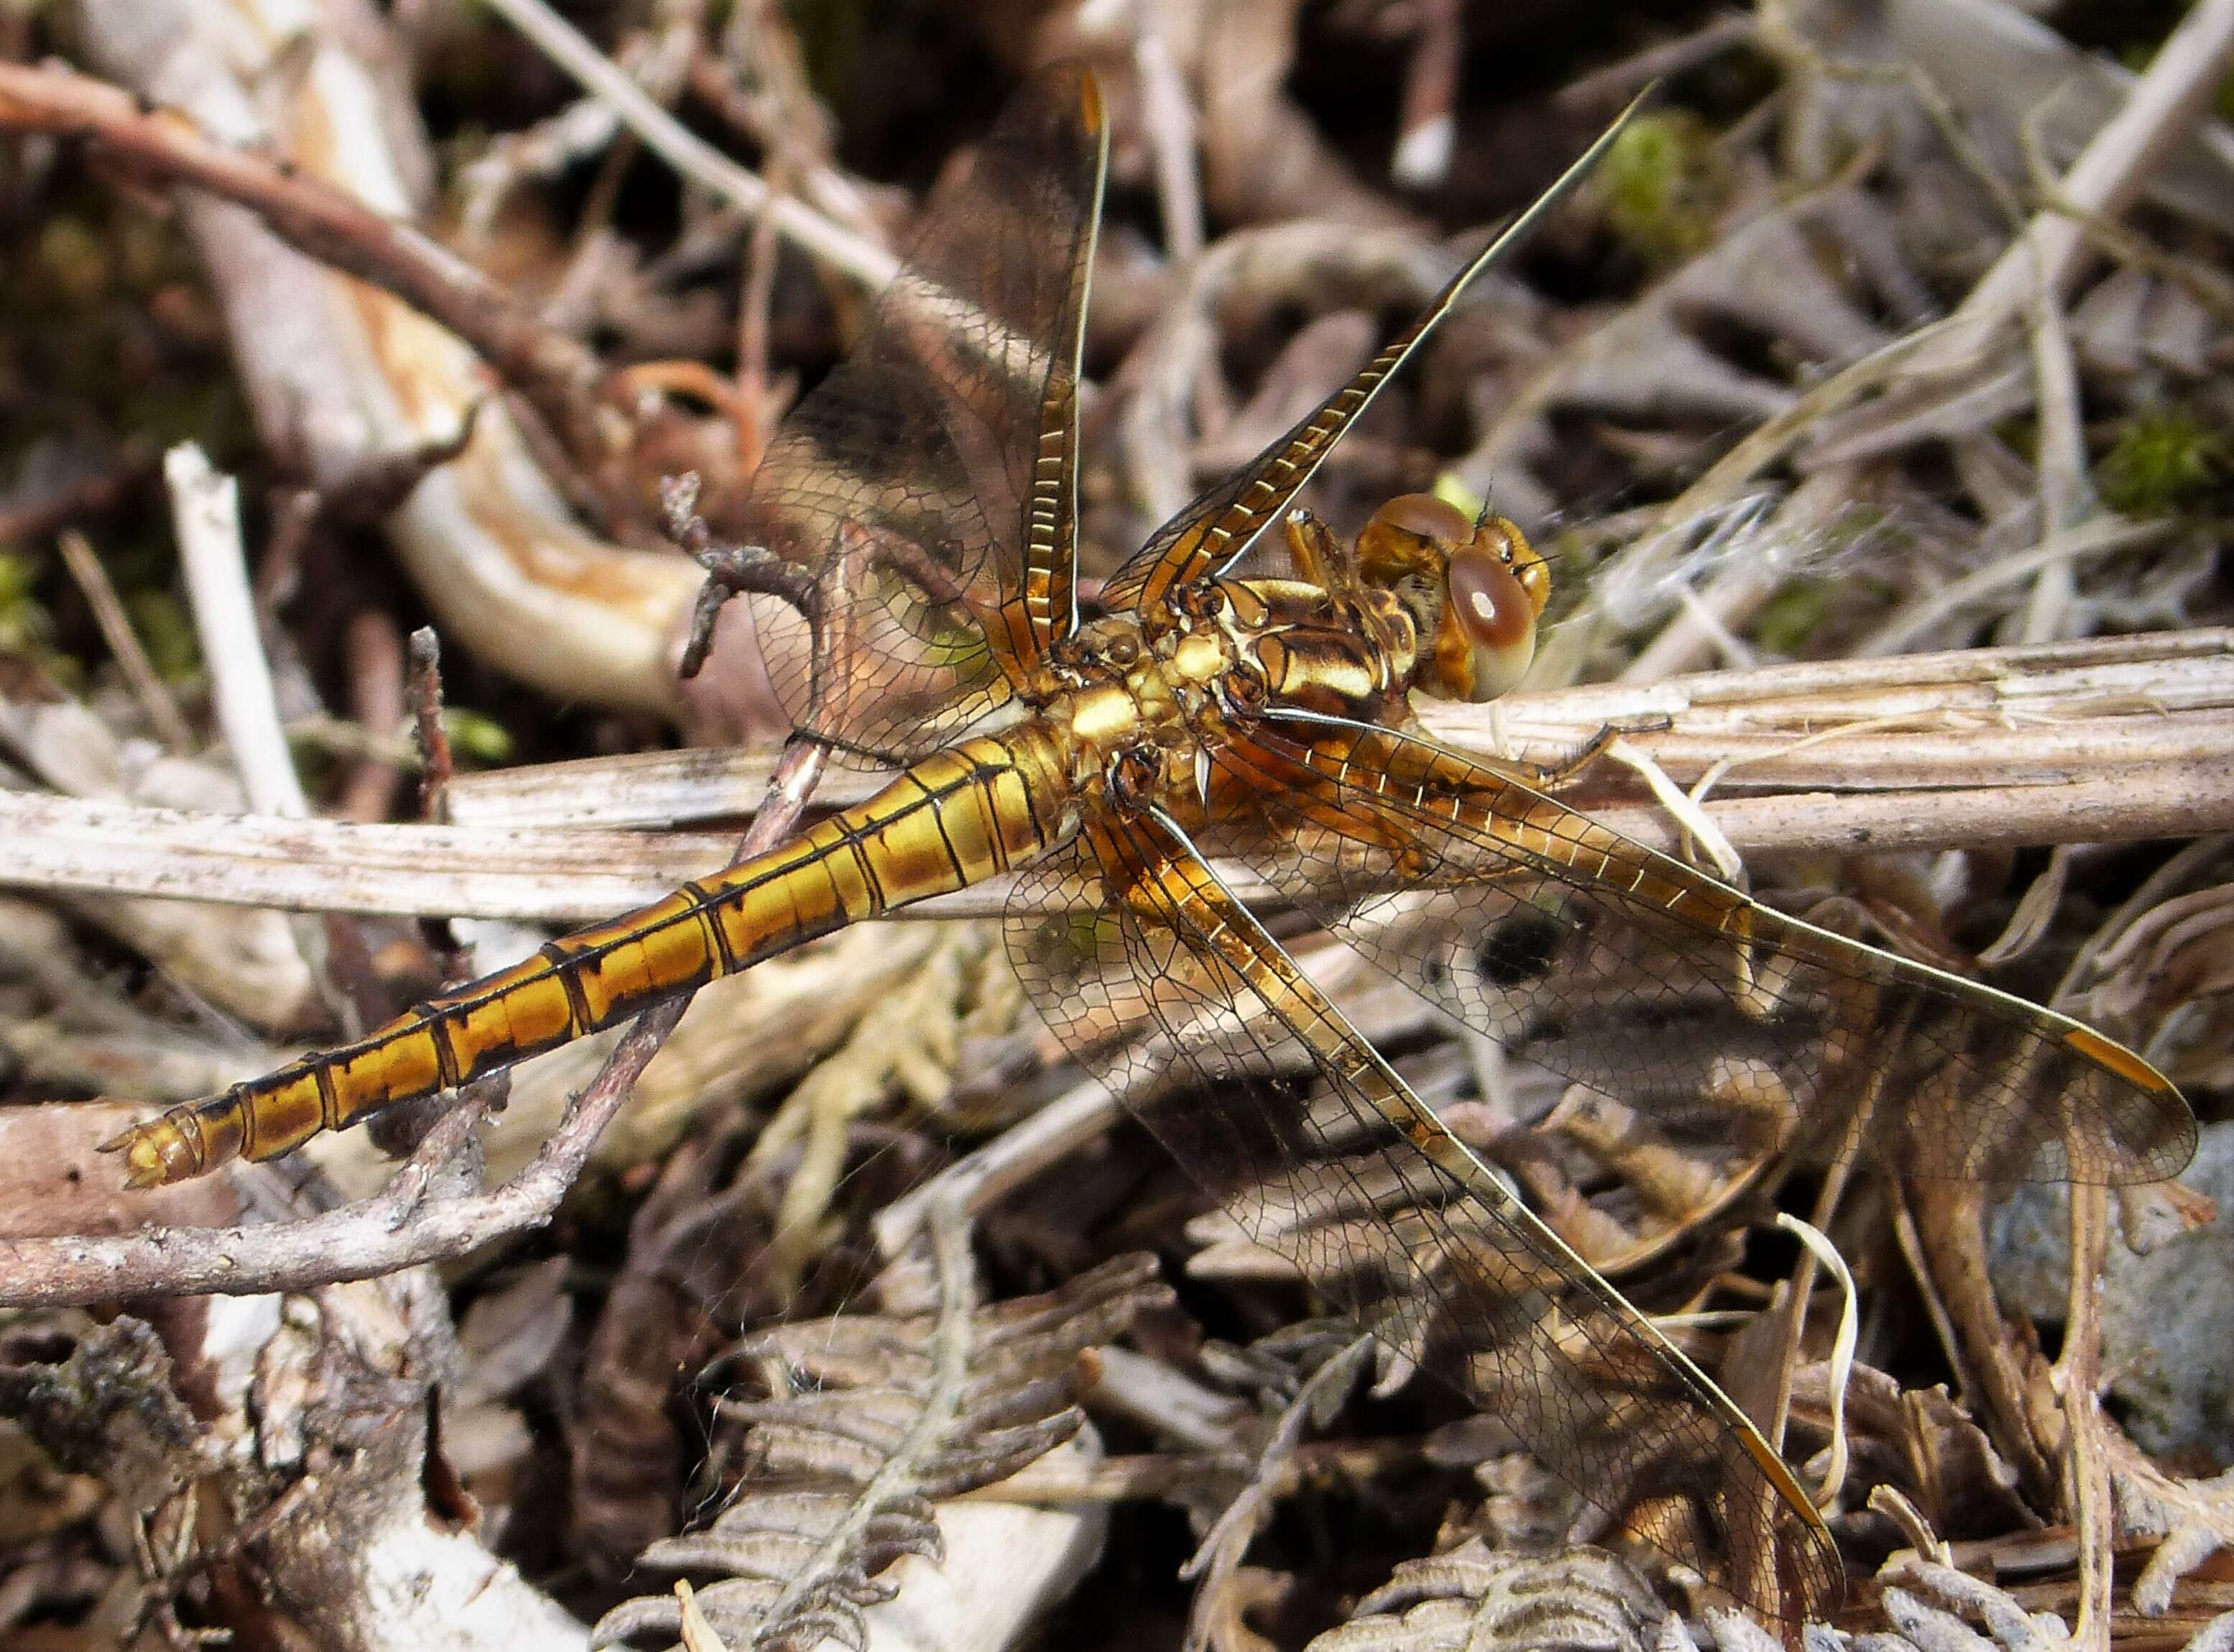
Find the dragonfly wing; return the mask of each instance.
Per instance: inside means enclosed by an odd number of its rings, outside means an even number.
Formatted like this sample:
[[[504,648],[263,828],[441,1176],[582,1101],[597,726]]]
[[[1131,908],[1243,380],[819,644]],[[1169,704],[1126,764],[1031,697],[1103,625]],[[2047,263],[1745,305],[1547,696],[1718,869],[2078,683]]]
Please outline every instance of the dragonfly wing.
[[[970,167],[934,191],[899,274],[879,297],[852,350],[788,415],[768,449],[745,506],[747,538],[815,572],[822,634],[810,649],[797,634],[764,637],[771,674],[791,715],[814,733],[896,758],[925,754],[1005,697],[1048,643],[1074,626],[1075,419],[1080,353],[1106,153],[1104,114],[1091,73],[1076,68],[1051,69],[1025,86],[977,147]]]
[[[1503,258],[1600,160],[1634,112],[1634,104],[1568,170],[1451,280],[1416,320],[1314,411],[1233,474],[1212,485],[1151,538],[1104,587],[1103,599],[1111,611],[1154,611],[1179,588],[1230,567],[1281,516],[1336,444],[1478,277]]]
[[[1421,737],[1382,728],[1281,719],[1221,751],[1214,761],[1228,785],[1264,813],[1231,828],[1242,857],[1378,966],[1515,1053],[1710,1138],[1728,1135],[1731,1116],[1709,1099],[1746,1094],[1786,1110],[1807,1136],[1847,1152],[1858,1139],[1909,1173],[1990,1180],[2150,1181],[2178,1172],[2194,1151],[2197,1124],[2176,1088],[2135,1055],[2068,1018],[1971,981],[1918,964],[1785,916],[1579,813],[1537,788]]]
[[[1475,1403],[1507,1423],[1553,1472],[1610,1515],[1643,1509],[1650,1541],[1736,1597],[1781,1618],[1821,1612],[1837,1599],[1843,1578],[1836,1552],[1787,1467],[1724,1396],[1469,1155],[1170,826],[1152,819],[1090,823],[1082,840],[1027,872],[1007,930],[1012,957],[1042,1015],[1080,1056],[1116,1079],[1128,1106],[1186,1170],[1270,1248],[1394,1348],[1453,1378]],[[1149,1038],[1114,1046],[1113,1028],[1146,1026]],[[1303,1105],[1312,1080],[1323,1092],[1315,1110]]]

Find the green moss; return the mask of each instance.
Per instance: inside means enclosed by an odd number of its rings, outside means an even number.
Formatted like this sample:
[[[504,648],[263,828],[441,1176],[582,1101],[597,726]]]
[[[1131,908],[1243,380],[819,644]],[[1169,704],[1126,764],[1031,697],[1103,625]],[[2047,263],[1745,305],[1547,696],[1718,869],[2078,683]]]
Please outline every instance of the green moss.
[[[0,550],[0,607],[4,607],[29,599],[36,582],[36,574],[30,558],[13,550]]]
[[[42,568],[36,558],[0,548],[0,656],[11,656],[29,661],[65,692],[77,692],[86,676],[82,662],[54,648],[54,618],[38,591]]]
[[[0,552],[0,653],[24,653],[42,647],[51,636],[51,619],[35,595],[36,571],[29,558],[14,552]]]
[[[489,765],[500,764],[511,759],[513,749],[513,737],[500,722],[477,712],[452,707],[445,708],[442,721],[455,757],[472,763]]]
[[[1810,578],[1800,578],[1786,582],[1760,610],[1754,628],[1755,637],[1764,648],[1779,654],[1797,654],[1819,630],[1828,614],[1828,593],[1822,581]]]
[[[458,109],[475,109],[508,89],[503,82],[504,69],[516,61],[506,54],[503,36],[511,25],[481,0],[450,9],[434,9],[441,17],[440,49],[423,56],[418,87],[422,98],[431,91]]]
[[[126,592],[121,599],[134,630],[158,675],[167,682],[177,684],[190,682],[200,673],[201,663],[195,630],[185,607],[170,591],[147,587]]]
[[[0,258],[0,382],[21,392],[0,398],[0,455],[17,455],[42,437],[59,434],[82,444],[90,427],[132,435],[156,448],[188,435],[200,441],[222,468],[256,458],[247,411],[214,335],[212,307],[199,297],[202,278],[178,225],[73,168],[63,168],[53,181],[53,207],[34,230],[27,226],[19,256]]]
[[[807,79],[818,95],[831,102],[842,101],[841,94],[850,82],[869,31],[873,11],[858,0],[787,0],[785,8],[797,37]]]
[[[41,271],[53,291],[65,302],[90,304],[104,297],[109,288],[111,271],[106,235],[76,216],[58,216],[49,219],[39,230],[36,255]]]
[[[2105,503],[2116,511],[2139,516],[2165,515],[2194,506],[2204,493],[2226,478],[2230,453],[2227,433],[2202,424],[2186,408],[2176,406],[2142,409],[2126,422],[2111,447],[2095,467],[2095,482]]]
[[[167,374],[147,376],[124,389],[115,401],[122,423],[149,447],[163,450],[180,441],[193,441],[202,447],[219,470],[236,473],[253,464],[258,457],[248,410],[230,373],[209,372],[196,375]]]
[[[1639,114],[1616,140],[1593,180],[1610,227],[1649,263],[1669,264],[1710,244],[1728,192],[1728,178],[1710,129],[1695,116],[1678,108]]]

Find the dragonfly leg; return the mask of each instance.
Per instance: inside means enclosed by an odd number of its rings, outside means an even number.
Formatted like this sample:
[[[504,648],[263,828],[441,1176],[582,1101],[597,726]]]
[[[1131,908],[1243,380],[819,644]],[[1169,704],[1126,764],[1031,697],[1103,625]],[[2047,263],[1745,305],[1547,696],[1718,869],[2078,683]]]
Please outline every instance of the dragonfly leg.
[[[1339,544],[1323,521],[1307,510],[1292,510],[1282,519],[1282,530],[1297,578],[1337,595],[1351,584],[1349,568]]]
[[[1549,764],[1520,765],[1521,773],[1543,789],[1556,790],[1568,785],[1590,767],[1606,755],[1616,741],[1627,735],[1661,732],[1672,726],[1672,720],[1664,715],[1629,719],[1604,724],[1586,742],[1569,754]]]
[[[1556,791],[1570,784],[1607,754],[1613,743],[1623,735],[1647,731],[1667,725],[1665,718],[1644,724],[1633,721],[1603,725],[1586,742],[1569,754],[1549,762],[1534,762],[1489,754],[1470,754],[1469,761],[1482,769],[1519,780],[1538,791]]]

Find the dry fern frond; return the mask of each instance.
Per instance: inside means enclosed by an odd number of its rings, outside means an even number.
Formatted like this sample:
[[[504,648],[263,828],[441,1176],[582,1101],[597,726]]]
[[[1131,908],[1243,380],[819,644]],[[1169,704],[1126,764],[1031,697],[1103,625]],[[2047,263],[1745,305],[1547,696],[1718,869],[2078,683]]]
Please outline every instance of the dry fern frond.
[[[843,1177],[853,1123],[895,1091],[918,1109],[937,1108],[951,1091],[964,1037],[979,1029],[983,982],[1008,971],[988,969],[998,937],[990,924],[962,924],[950,929],[913,973],[868,1008],[843,1044],[807,1074],[769,1123],[753,1149],[752,1163],[762,1166],[796,1149],[800,1159],[781,1198],[770,1263],[774,1288],[787,1299],[795,1293],[814,1257],[829,1242],[829,1206]],[[1017,996],[1013,986],[1007,995],[1007,1014],[1012,1021]]]
[[[941,1554],[933,1504],[1009,1476],[1075,1433],[1084,1418],[1071,1401],[1080,1354],[1121,1334],[1136,1312],[1166,1297],[1151,1257],[1121,1256],[1045,1295],[978,1308],[963,1219],[936,1206],[931,1222],[939,1306],[928,1314],[844,1316],[785,1326],[747,1338],[731,1356],[766,1372],[771,1392],[766,1400],[722,1402],[720,1419],[746,1431],[734,1446],[747,1466],[745,1481],[708,1529],[652,1544],[642,1559],[655,1568],[722,1574],[693,1596],[708,1623],[734,1647],[803,1649],[833,1637],[853,1648],[866,1644],[863,1610],[892,1592],[877,1576],[904,1554]],[[673,1595],[637,1596],[612,1610],[595,1629],[592,1643],[603,1647],[645,1632],[680,1635],[681,1606]]]
[[[1336,1352],[1316,1361],[1316,1369],[1297,1388],[1260,1453],[1248,1483],[1227,1506],[1181,1574],[1202,1578],[1186,1643],[1186,1652],[1231,1643],[1246,1606],[1265,1592],[1265,1574],[1251,1574],[1241,1564],[1251,1544],[1269,1520],[1276,1502],[1292,1484],[1295,1453],[1306,1426],[1323,1427],[1339,1408],[1373,1354],[1371,1340],[1354,1334]]]
[[[2070,1643],[2070,1628],[2051,1612],[2033,1613],[2005,1590],[1954,1568],[1908,1555],[1885,1569],[1882,1606],[1890,1632],[1875,1642],[1893,1652],[1906,1647],[1936,1648],[1957,1644],[2014,1652],[2046,1652]]]
[[[2234,1552],[2234,1470],[2208,1479],[2179,1479],[2166,1473],[2122,1435],[2113,1437],[2111,1468],[2120,1539],[2158,1538],[2159,1544],[2133,1588],[2133,1604],[2144,1614],[2161,1615],[2173,1609],[2178,1585],[2213,1556]]]
[[[1476,1538],[1438,1557],[1401,1564],[1387,1585],[1363,1598],[1349,1622],[1312,1640],[1307,1652],[1647,1652],[1656,1646],[1667,1612],[1641,1580],[1618,1560],[1599,1550],[1579,1546],[1543,1557],[1494,1553]]]
[[[2227,862],[2225,840],[2205,839],[2186,858],[2197,872],[2193,887],[2180,888],[2172,878],[2154,881],[2172,885],[2154,904],[2133,912],[2133,920],[2108,939],[2094,963],[2101,977],[2082,996],[2085,1009],[2121,1025],[2173,1028],[2170,1069],[2180,1081],[2201,1089],[2224,1087],[2234,1075],[2234,883],[2206,881]]]

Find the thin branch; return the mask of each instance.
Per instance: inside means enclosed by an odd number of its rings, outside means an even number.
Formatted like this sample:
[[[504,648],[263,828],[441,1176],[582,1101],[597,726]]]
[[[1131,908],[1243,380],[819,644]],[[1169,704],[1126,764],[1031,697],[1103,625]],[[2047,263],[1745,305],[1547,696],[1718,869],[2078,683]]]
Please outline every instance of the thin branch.
[[[2168,536],[2178,525],[2165,519],[2132,520],[2104,513],[2074,527],[2051,533],[2028,551],[1987,564],[1937,591],[1926,593],[1898,611],[1854,646],[1856,656],[1893,655],[1914,645],[1968,604],[2050,569],[2086,557],[2134,548]]]
[[[1142,122],[1151,148],[1166,251],[1173,263],[1183,263],[1200,254],[1205,241],[1200,183],[1198,168],[1196,111],[1183,75],[1150,8],[1143,5],[1138,11],[1134,57],[1143,104]]]
[[[506,17],[567,75],[611,108],[637,137],[679,173],[749,213],[768,212],[787,238],[825,265],[845,274],[866,289],[882,288],[898,273],[898,259],[885,248],[826,219],[796,199],[774,195],[765,181],[687,129],[594,45],[540,0],[487,0],[491,9]]]
[[[600,1131],[626,1099],[639,1065],[628,1067],[637,1036],[633,1031],[616,1050],[605,1070],[571,1103],[559,1126],[527,1168],[495,1192],[461,1198],[422,1197],[441,1160],[460,1149],[479,1114],[473,1107],[456,1107],[437,1122],[388,1192],[326,1214],[279,1224],[220,1228],[150,1227],[118,1236],[77,1236],[1,1242],[0,1301],[13,1308],[81,1305],[146,1296],[233,1295],[305,1290],[461,1257],[494,1239],[543,1224],[580,1172]]]
[[[455,774],[453,750],[443,717],[443,689],[438,633],[430,625],[415,629],[407,642],[408,695],[413,722],[412,740],[421,761],[419,816],[423,821],[439,825],[451,819],[449,790]]]
[[[887,1205],[872,1221],[879,1254],[888,1258],[899,1256],[924,1223],[926,1206],[943,1200],[975,1215],[996,1206],[1006,1195],[1102,1135],[1123,1113],[1120,1095],[1100,1080],[1088,1079],[1001,1133],[931,1179]],[[1144,1086],[1154,1078],[1136,1063],[1126,1063],[1120,1085],[1127,1090]]]
[[[57,538],[64,562],[83,596],[119,667],[163,744],[174,754],[189,753],[195,745],[193,732],[146,652],[92,544],[75,528],[65,528]]]
[[[1684,532],[1736,500],[1760,473],[1777,462],[1822,420],[1865,394],[1909,375],[1914,362],[1950,323],[1939,322],[1913,330],[1837,371],[1806,392],[1786,410],[1764,421],[1738,441],[1676,498],[1659,508],[1639,540]],[[1725,625],[1744,623],[1782,582],[1762,558],[1737,558],[1718,571],[1697,596],[1697,607],[1680,613],[1622,672],[1623,681],[1649,683],[1697,667],[1703,656],[1704,615]],[[1818,455],[1818,468],[1832,462]]]
[[[391,747],[400,742],[405,720],[405,646],[392,613],[386,607],[362,606],[347,621],[342,635],[351,713],[357,725],[366,729],[379,745]],[[343,818],[373,822],[388,819],[402,775],[402,767],[376,748],[356,758],[333,811]]]
[[[2089,1652],[2107,1652],[2111,1645],[2113,1548],[2118,1536],[2112,1502],[2107,1422],[2100,1401],[2102,1343],[2100,1303],[2109,1222],[2107,1190],[2100,1185],[2074,1185],[2069,1191],[2069,1275],[2065,1344],[2050,1376],[2061,1398],[2069,1433],[2064,1466],[2067,1493],[2079,1538],[2079,1603],[2071,1643]]]
[[[737,320],[737,352],[733,416],[740,473],[755,472],[769,443],[781,407],[771,392],[769,330],[777,269],[777,229],[772,219],[764,212],[754,219],[746,245],[746,271],[740,294]]]
[[[147,106],[118,86],[66,69],[0,63],[0,128],[82,140],[110,160],[155,182],[200,189],[254,212],[279,236],[308,256],[392,292],[456,334],[524,393],[557,428],[578,433],[587,429],[604,370],[595,356],[579,343],[545,325],[487,276],[410,225],[384,216],[327,182],[262,156],[221,142],[176,112]]]
[[[1716,16],[1689,34],[1649,47],[1570,82],[1552,95],[1551,103],[1560,110],[1590,114],[1620,106],[1651,82],[1679,75],[1738,45],[1752,42],[1758,29],[1754,19],[1741,11]]]
[[[1397,141],[1390,166],[1390,176],[1401,187],[1427,189],[1442,185],[1448,174],[1456,134],[1456,111],[1464,58],[1463,22],[1459,0],[1429,0],[1417,9],[1417,32],[1407,75],[1399,120]]]
[[[879,227],[862,186],[833,163],[835,123],[813,91],[796,35],[775,0],[748,0],[735,6],[717,45],[696,53],[689,71],[689,88],[700,104],[752,142],[782,154],[784,165],[794,173],[781,186],[781,193],[797,194],[833,222],[877,238]],[[735,208],[722,208],[722,215],[735,215]]]
[[[2077,369],[2060,297],[2043,284],[2031,296],[2028,329],[2038,422],[2036,479],[2044,545],[2086,525],[2096,506],[2088,473]],[[2077,597],[2076,554],[2065,554],[2043,563],[2036,573],[2018,640],[2031,643],[2067,633],[2069,612]]]
[[[2021,311],[2038,288],[2062,294],[2077,274],[2087,242],[2086,230],[2074,213],[2114,217],[2128,203],[2169,148],[2185,137],[2205,108],[2234,55],[2234,0],[2200,0],[2163,44],[2117,113],[2094,135],[2065,175],[2057,204],[2041,210],[1974,287],[1954,319],[1955,326],[1919,367],[1928,369],[1957,365],[1983,350],[1992,332]]]
[[[41,539],[69,523],[113,509],[147,477],[151,467],[146,454],[128,452],[108,467],[47,489],[20,489],[0,501],[0,544],[19,544]]]
[[[316,911],[589,922],[647,903],[726,864],[720,839],[708,835],[374,825],[198,813],[86,800],[0,791],[1,886],[55,891],[142,896]],[[2067,842],[2133,842],[2234,829],[2234,729],[2223,712],[2166,721],[2166,735],[2190,749],[2162,761],[2133,761],[2044,742],[2042,752],[2066,751],[2085,771],[2083,776],[2036,764],[2022,782],[1710,799],[1702,806],[1719,833],[1743,855],[2029,847]],[[1662,852],[1683,853],[1683,833],[1657,806],[1582,803],[1593,818]],[[898,921],[995,917],[1007,910],[1010,881],[1001,878],[893,911]],[[1220,862],[1244,898],[1279,904],[1279,891]],[[1882,731],[1857,730],[1847,749],[1860,754]]]
[[[711,649],[721,610],[731,597],[748,593],[768,594],[788,604],[813,628],[821,624],[820,590],[811,571],[764,547],[753,545],[733,545],[716,539],[696,509],[700,480],[695,472],[665,480],[660,492],[670,538],[705,571],[706,576],[696,594],[689,630],[676,670],[684,681],[696,677]]]

